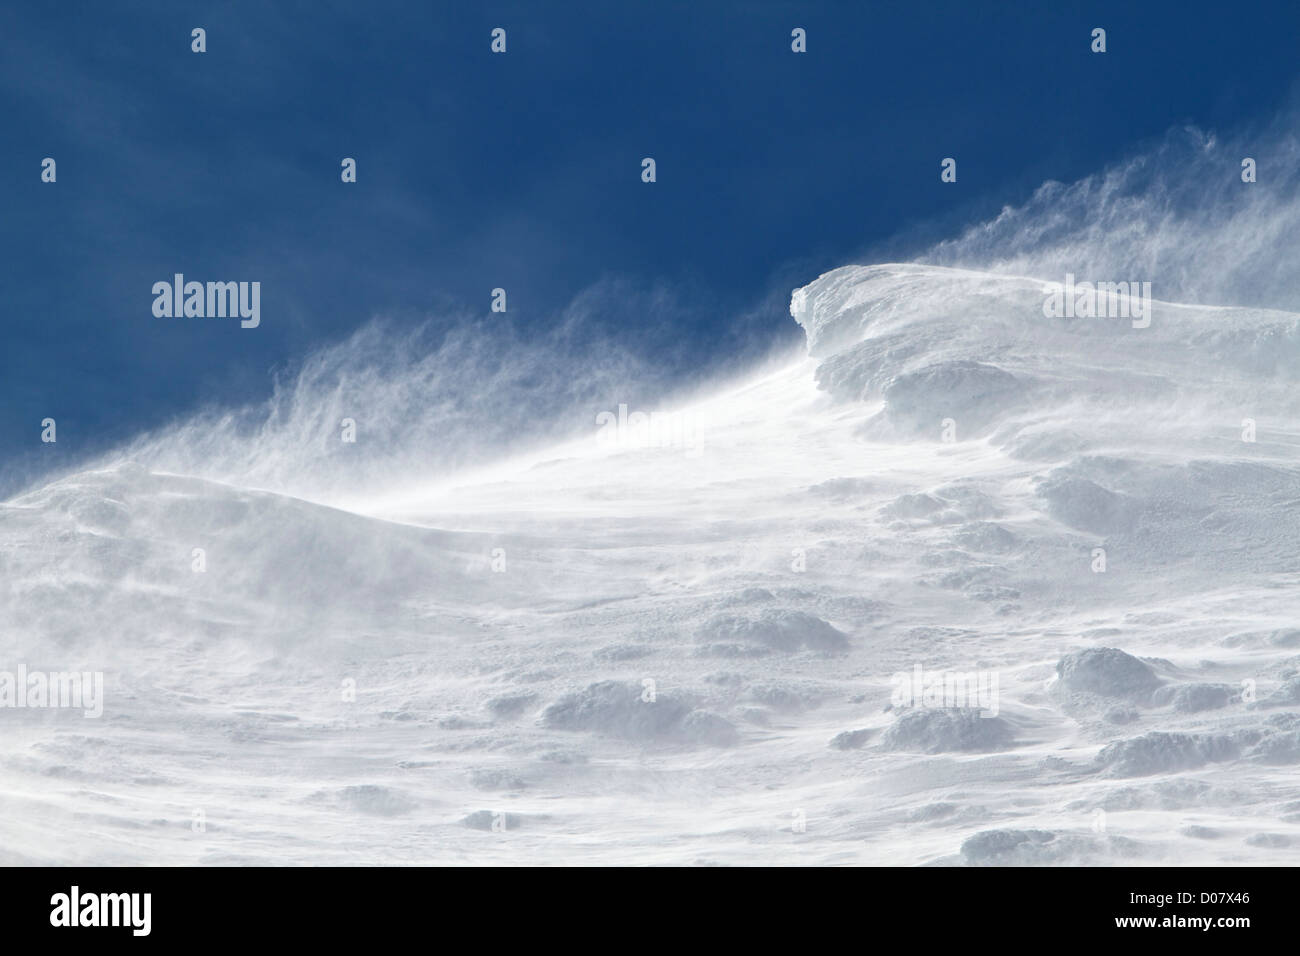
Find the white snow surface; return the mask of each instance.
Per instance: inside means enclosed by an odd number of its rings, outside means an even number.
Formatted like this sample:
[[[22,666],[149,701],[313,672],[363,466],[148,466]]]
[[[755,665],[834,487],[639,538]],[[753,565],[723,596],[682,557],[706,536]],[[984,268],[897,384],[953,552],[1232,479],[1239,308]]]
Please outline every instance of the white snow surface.
[[[0,864],[1300,864],[1300,317],[1288,312],[1157,303],[1149,329],[1122,319],[1044,318],[1042,280],[929,266],[893,264],[837,269],[795,292],[792,313],[808,334],[808,353],[704,392],[676,412],[696,425],[696,442],[638,447],[601,442],[596,425],[572,441],[434,481],[407,474],[383,488],[314,500],[197,473],[175,474],[126,454],[0,504],[0,669],[104,671],[104,715],[0,708]],[[891,676],[923,669],[998,675],[998,716],[951,708],[891,705]],[[206,571],[192,571],[193,548],[205,549]]]

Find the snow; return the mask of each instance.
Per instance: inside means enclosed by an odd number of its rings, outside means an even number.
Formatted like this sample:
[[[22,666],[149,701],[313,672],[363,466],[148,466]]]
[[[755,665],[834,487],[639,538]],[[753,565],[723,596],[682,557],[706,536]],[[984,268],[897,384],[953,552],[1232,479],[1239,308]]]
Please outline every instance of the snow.
[[[419,390],[389,375],[349,381],[344,397],[315,415],[309,391],[288,402],[290,432],[237,433],[201,419],[0,504],[0,668],[104,671],[105,713],[3,710],[0,863],[463,863],[1294,864],[1300,861],[1300,616],[1299,317],[1279,311],[1155,302],[1149,329],[1122,320],[1044,317],[1044,280],[921,264],[839,268],[795,293],[791,312],[807,333],[809,352],[710,387],[673,410],[704,426],[691,444],[599,442],[594,402],[584,430],[423,478],[416,454],[384,454],[362,466],[363,483],[312,478],[340,417],[387,420],[372,450],[399,442],[391,403]],[[892,675],[925,670],[997,673],[1000,713],[891,704]],[[1244,418],[1257,422],[1256,441],[1242,440]]]

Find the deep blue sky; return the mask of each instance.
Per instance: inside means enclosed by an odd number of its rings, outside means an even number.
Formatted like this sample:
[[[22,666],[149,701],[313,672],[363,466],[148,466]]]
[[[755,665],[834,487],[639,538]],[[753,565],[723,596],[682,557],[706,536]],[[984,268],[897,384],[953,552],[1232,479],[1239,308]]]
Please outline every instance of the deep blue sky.
[[[757,310],[757,330],[783,328],[788,290],[902,233],[939,238],[1026,196],[1044,179],[1076,180],[1183,122],[1223,130],[1273,113],[1294,84],[1300,8],[1294,1],[1232,7],[1197,2],[585,3],[74,2],[8,4],[0,15],[0,82],[3,86],[3,347],[0,358],[0,464],[23,471],[86,454],[208,402],[227,404],[262,398],[272,370],[386,312],[407,321],[463,309],[490,324],[489,290],[507,288],[512,322],[545,326],[582,290],[616,278],[626,294],[602,298],[597,322],[637,330],[652,311],[659,322],[642,344],[703,362],[736,349],[731,317]],[[234,321],[154,319],[150,286],[178,271],[196,280],[261,280],[262,328],[245,332]],[[39,421],[59,420],[59,447],[41,446]],[[958,158],[958,184],[939,183],[939,160]],[[358,159],[359,183],[339,182],[341,157]],[[1107,28],[1109,53],[1089,52],[1091,27]],[[489,30],[508,29],[508,53],[490,54]],[[640,183],[641,157],[657,159],[658,183]],[[39,182],[41,158],[58,160],[58,183]],[[792,27],[808,29],[808,53],[790,52]],[[207,29],[208,53],[190,52],[192,27]]]

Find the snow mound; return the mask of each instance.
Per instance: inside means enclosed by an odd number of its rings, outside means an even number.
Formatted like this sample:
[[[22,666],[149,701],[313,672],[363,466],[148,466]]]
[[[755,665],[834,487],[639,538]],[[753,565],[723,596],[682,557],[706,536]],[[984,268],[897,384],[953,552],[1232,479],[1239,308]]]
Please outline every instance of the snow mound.
[[[1240,754],[1240,747],[1231,736],[1220,734],[1194,734],[1163,732],[1151,732],[1138,737],[1114,742],[1102,748],[1097,758],[1098,763],[1118,776],[1139,776],[1195,769],[1210,763],[1235,760]]]
[[[328,802],[344,810],[352,812],[386,817],[407,814],[418,807],[415,800],[403,793],[388,787],[376,785],[357,785],[342,788],[332,793],[317,793],[312,798],[318,802]]]
[[[1106,646],[1086,649],[1066,655],[1057,663],[1058,687],[1068,692],[1139,701],[1147,699],[1160,684],[1159,679],[1148,665],[1121,650]]]
[[[739,642],[789,653],[803,649],[826,653],[842,652],[848,645],[848,636],[825,621],[805,612],[789,609],[766,609],[757,617],[730,615],[719,615],[710,619],[695,635],[698,642],[724,645]]]
[[[886,730],[881,741],[885,750],[917,752],[933,754],[953,752],[977,752],[1001,750],[1010,747],[1015,736],[1011,726],[1000,717],[982,716],[977,708],[927,708],[904,711]]]
[[[1169,704],[1176,713],[1194,713],[1221,708],[1240,699],[1239,689],[1225,684],[1199,683],[1168,685],[1160,687],[1152,697],[1152,702],[1157,705]]]
[[[829,746],[838,750],[855,750],[864,747],[876,732],[873,728],[862,729],[842,732],[836,735],[830,742]]]
[[[1136,856],[1141,850],[1140,844],[1123,837],[1086,835],[1030,829],[996,829],[979,832],[962,843],[960,850],[964,864],[975,866],[1016,866],[1063,865],[1071,863],[1104,862],[1108,857],[1125,858]]]
[[[670,694],[658,693],[648,700],[642,685],[609,680],[592,684],[583,690],[567,694],[547,707],[541,717],[541,724],[550,729],[588,732],[648,744],[730,746],[740,741],[735,726],[724,718],[706,711],[696,710],[688,699]]]
[[[1045,500],[1049,514],[1066,525],[1098,534],[1108,534],[1122,531],[1130,527],[1139,510],[1137,504],[1126,496],[1111,491],[1087,479],[1068,475],[1044,478],[1038,485],[1038,494]]]
[[[967,437],[980,433],[1025,397],[1026,389],[1017,377],[991,364],[964,360],[937,363],[895,376],[883,389],[882,396],[886,403],[886,413],[891,423],[912,432],[923,434],[932,431],[946,418],[953,418]]]

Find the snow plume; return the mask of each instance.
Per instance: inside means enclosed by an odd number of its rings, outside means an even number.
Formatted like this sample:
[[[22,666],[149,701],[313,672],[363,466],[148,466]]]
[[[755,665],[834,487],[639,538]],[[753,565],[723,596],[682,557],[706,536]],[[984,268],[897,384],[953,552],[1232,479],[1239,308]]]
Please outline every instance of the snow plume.
[[[91,466],[104,468],[128,460],[155,470],[204,478],[331,503],[349,503],[398,487],[431,486],[455,472],[595,433],[600,413],[626,405],[644,412],[665,411],[688,395],[771,356],[772,336],[753,335],[754,314],[737,315],[733,324],[713,322],[723,357],[704,363],[685,329],[703,327],[708,304],[692,290],[607,277],[580,292],[560,314],[532,323],[507,315],[460,314],[411,325],[381,317],[370,320],[347,338],[321,348],[275,375],[273,392],[264,403],[205,409],[143,436]]]
[[[1300,146],[1295,123],[1300,107],[1294,106],[1268,127],[1224,136],[1190,127],[1170,131],[1154,148],[1069,185],[1049,180],[1038,188],[1030,200],[933,247],[920,262],[1059,280],[1068,273],[1093,278],[1140,276],[1154,282],[1156,298],[1219,305],[1245,305],[1294,310],[1300,305],[1300,275],[1293,266],[1300,242]],[[1256,182],[1243,182],[1243,161],[1254,160]]]
[[[660,380],[662,373],[611,336],[585,335],[570,321],[551,334],[528,334],[506,323],[462,322],[447,331],[429,322],[410,329],[380,318],[366,324],[345,340],[319,350],[278,378],[267,402],[239,409],[210,409],[138,440],[118,455],[157,470],[197,476],[319,500],[386,486],[395,479],[417,476],[434,483],[451,470],[555,440],[582,428],[593,429],[596,409],[639,398]]]

